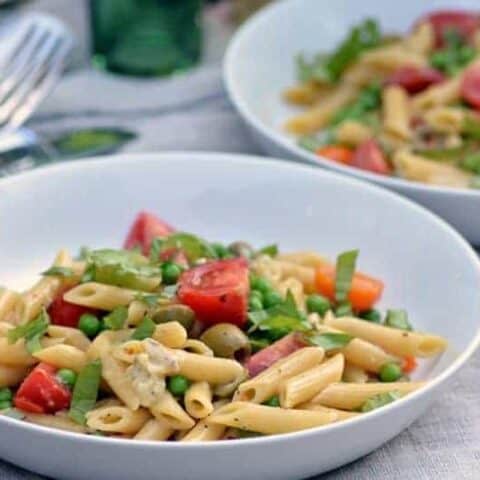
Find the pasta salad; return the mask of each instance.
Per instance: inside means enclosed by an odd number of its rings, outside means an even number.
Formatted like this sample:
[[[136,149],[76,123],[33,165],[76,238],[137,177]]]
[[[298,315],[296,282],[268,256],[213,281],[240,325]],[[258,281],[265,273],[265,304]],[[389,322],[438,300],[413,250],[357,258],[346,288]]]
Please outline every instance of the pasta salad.
[[[297,62],[299,84],[286,90],[284,96],[287,102],[298,106],[304,110],[286,122],[285,129],[297,137],[300,146],[334,162],[386,176],[395,176],[416,182],[449,187],[479,189],[480,183],[480,13],[456,11],[435,11],[417,20],[405,36],[383,34],[377,21],[368,19],[354,26],[334,51],[309,58],[299,54]]]
[[[423,383],[408,379],[417,366],[417,358],[442,354],[448,344],[442,337],[414,330],[404,309],[390,309],[384,315],[375,308],[384,288],[383,282],[356,270],[357,250],[341,253],[333,263],[313,251],[281,253],[275,244],[257,250],[242,240],[228,246],[175,230],[152,214],[142,211],[136,218],[121,249],[83,249],[75,259],[62,249],[37,283],[24,292],[0,289],[0,413],[28,422],[80,433],[141,440],[190,442],[240,438],[291,432],[344,421],[387,404],[422,387]]]

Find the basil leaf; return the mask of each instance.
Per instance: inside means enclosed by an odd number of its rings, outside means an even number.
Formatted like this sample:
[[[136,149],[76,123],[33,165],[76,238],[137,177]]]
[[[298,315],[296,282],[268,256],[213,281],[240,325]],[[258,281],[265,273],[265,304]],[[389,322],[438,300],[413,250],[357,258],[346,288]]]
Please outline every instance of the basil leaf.
[[[40,339],[47,331],[50,321],[49,315],[44,308],[41,313],[33,320],[26,324],[17,327],[8,331],[7,336],[9,343],[12,344],[24,337],[27,351],[32,354],[41,349]]]
[[[385,322],[386,326],[407,331],[411,331],[412,327],[408,319],[408,313],[404,310],[394,310],[392,309],[387,311]]]
[[[476,152],[466,156],[461,162],[460,165],[463,169],[473,173],[476,174],[480,174],[480,152]]]
[[[321,347],[326,351],[328,351],[342,348],[348,345],[349,343],[354,337],[348,334],[332,332],[320,334],[316,333],[308,335],[304,335],[306,339],[310,344]]]
[[[265,348],[270,345],[271,342],[268,339],[264,338],[258,338],[250,337],[249,340],[253,353],[257,353],[256,352]]]
[[[134,340],[143,340],[152,337],[156,326],[152,319],[146,316],[138,326],[133,333],[131,337]]]
[[[102,366],[100,360],[95,360],[84,367],[79,374],[73,390],[71,403],[69,413],[69,417],[77,423],[83,425],[86,423],[86,413],[93,409],[96,403],[101,379]]]
[[[297,142],[298,146],[302,148],[312,152],[316,152],[320,148],[326,145],[330,144],[335,143],[335,137],[333,131],[330,129],[326,128],[318,134],[305,135],[299,138]]]
[[[84,273],[81,278],[81,283],[86,283],[91,282],[95,280],[95,272],[96,270],[94,265],[88,265],[85,270]]]
[[[306,83],[313,80],[323,83],[330,83],[335,80],[327,68],[328,54],[324,54],[320,53],[315,55],[309,62],[303,54],[298,54],[295,59],[297,74],[299,81],[303,83]]]
[[[172,249],[181,250],[186,256],[188,260],[192,263],[201,258],[217,258],[215,250],[208,242],[192,234],[181,232],[176,232],[163,239],[159,247],[159,253]]]
[[[69,267],[53,266],[52,267],[45,271],[40,274],[43,276],[58,276],[66,278],[71,277],[75,274],[74,273],[73,269]]]
[[[302,320],[287,316],[278,315],[276,316],[272,316],[261,322],[258,326],[259,331],[264,332],[264,331],[269,332],[269,338],[276,340],[284,336],[293,331],[306,331],[311,327]]]
[[[360,411],[363,413],[369,412],[376,409],[384,406],[397,400],[402,396],[400,392],[395,390],[390,392],[375,395],[370,398],[366,400],[360,408]]]
[[[449,75],[455,75],[473,60],[476,54],[475,49],[470,45],[468,45],[455,29],[447,29],[444,34],[445,47],[439,50],[438,49],[433,52],[430,58],[430,64],[435,68]]]
[[[156,306],[158,304],[158,300],[163,296],[159,294],[145,294],[141,292],[140,292],[135,295],[134,299],[142,302],[146,304],[147,306],[152,307]]]
[[[150,252],[149,257],[151,262],[153,263],[158,262],[160,258],[160,254],[162,250],[162,246],[164,242],[164,238],[157,237],[153,239],[150,249]]]
[[[128,315],[128,309],[124,306],[120,306],[115,308],[112,312],[104,317],[103,321],[105,325],[108,329],[115,330],[119,330],[123,328]]]
[[[470,117],[466,117],[462,125],[461,131],[463,135],[471,139],[480,140],[480,121],[474,119]]]
[[[170,299],[174,298],[176,295],[179,287],[178,283],[173,285],[169,285],[164,287],[162,290],[161,294],[161,298]]]
[[[348,251],[341,254],[337,257],[336,266],[335,293],[335,300],[339,303],[346,301],[351,288],[351,284],[355,269],[356,262],[358,255],[358,250],[351,250],[353,251]]]
[[[415,153],[431,160],[448,161],[453,161],[458,160],[465,155],[468,151],[467,146],[463,145],[462,146],[449,148],[439,148],[417,149],[416,148]]]
[[[262,254],[267,255],[271,257],[274,257],[278,255],[278,245],[274,244],[270,244],[272,245],[268,245],[262,248],[258,251],[258,254]]]

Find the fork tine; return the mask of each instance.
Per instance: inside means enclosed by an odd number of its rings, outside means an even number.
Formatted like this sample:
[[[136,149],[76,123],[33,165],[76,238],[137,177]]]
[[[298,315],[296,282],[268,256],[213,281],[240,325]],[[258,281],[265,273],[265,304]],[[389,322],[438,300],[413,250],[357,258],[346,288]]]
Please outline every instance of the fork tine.
[[[35,56],[26,74],[16,86],[4,103],[0,105],[0,124],[4,123],[13,112],[19,105],[25,97],[35,86],[42,76],[48,64],[49,60],[61,44],[62,39],[53,35],[49,35]]]
[[[14,46],[12,50],[8,56],[5,62],[3,62],[2,67],[6,66],[12,63],[19,53],[22,50],[29,39],[34,33],[37,27],[38,26],[34,24],[30,24],[26,30],[23,33]]]
[[[13,89],[22,79],[28,71],[36,51],[47,38],[48,36],[48,32],[43,31],[36,27],[33,33],[26,41],[22,49],[18,50],[18,54],[6,68],[3,74],[4,79],[0,84],[0,104],[3,103]]]
[[[11,116],[4,128],[9,131],[20,127],[31,114],[42,100],[47,97],[57,82],[65,67],[68,56],[71,51],[73,45],[70,39],[63,39],[58,49],[51,58],[43,76],[36,86],[26,98],[23,104],[19,105],[15,112]]]

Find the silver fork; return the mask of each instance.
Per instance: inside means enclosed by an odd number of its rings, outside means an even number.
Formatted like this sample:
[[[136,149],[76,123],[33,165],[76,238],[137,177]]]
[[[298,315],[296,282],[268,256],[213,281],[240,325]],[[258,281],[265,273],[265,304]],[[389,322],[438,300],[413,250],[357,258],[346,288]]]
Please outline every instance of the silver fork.
[[[22,32],[0,69],[0,137],[7,136],[19,128],[28,118],[40,103],[50,93],[62,74],[73,46],[73,41],[71,36],[61,24],[53,19],[42,15],[34,15],[22,24]]]

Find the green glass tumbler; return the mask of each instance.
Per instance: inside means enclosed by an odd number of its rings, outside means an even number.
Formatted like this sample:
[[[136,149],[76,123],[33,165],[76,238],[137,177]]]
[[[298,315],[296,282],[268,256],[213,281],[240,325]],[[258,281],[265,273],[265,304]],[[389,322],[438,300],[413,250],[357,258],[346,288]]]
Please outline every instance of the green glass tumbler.
[[[195,65],[200,59],[202,47],[202,29],[200,20],[203,0],[90,0],[90,7],[93,55],[94,66],[116,73],[139,76],[160,76],[187,69]]]

